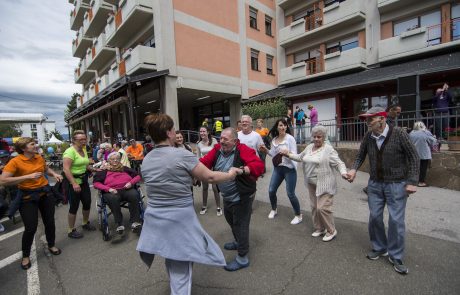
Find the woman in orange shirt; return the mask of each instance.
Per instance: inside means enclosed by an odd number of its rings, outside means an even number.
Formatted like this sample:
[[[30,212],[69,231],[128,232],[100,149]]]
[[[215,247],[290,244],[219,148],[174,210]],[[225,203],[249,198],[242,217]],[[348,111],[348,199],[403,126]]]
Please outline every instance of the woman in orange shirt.
[[[55,211],[54,200],[48,181],[45,177],[45,173],[54,177],[58,182],[62,181],[62,176],[56,173],[46,165],[45,160],[41,156],[37,154],[37,148],[34,138],[22,137],[15,144],[15,149],[20,155],[10,160],[4,168],[0,178],[0,185],[18,185],[18,193],[16,198],[20,198],[19,212],[24,223],[25,229],[22,238],[22,249],[23,257],[21,263],[21,268],[25,270],[31,268],[30,253],[38,223],[38,211],[40,211],[45,228],[45,232],[49,250],[51,254],[56,255],[61,254],[61,250],[55,246],[55,226],[54,215]]]
[[[263,119],[259,118],[256,122],[257,122],[257,126],[255,130],[262,138],[263,141],[267,148],[270,149],[270,140],[268,136],[269,134],[269,129],[263,126],[264,122]],[[266,156],[267,154],[259,152],[258,153],[259,157],[264,163],[264,173],[266,172],[265,163]]]

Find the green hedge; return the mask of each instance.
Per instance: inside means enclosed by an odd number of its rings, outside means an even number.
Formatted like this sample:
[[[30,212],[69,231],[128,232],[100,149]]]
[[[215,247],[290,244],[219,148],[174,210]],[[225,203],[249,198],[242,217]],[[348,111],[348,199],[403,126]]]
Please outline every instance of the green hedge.
[[[285,116],[288,108],[284,99],[280,98],[276,98],[259,102],[247,103],[242,106],[242,113],[245,115],[249,115],[255,120],[259,118],[266,119],[266,118],[281,117]]]

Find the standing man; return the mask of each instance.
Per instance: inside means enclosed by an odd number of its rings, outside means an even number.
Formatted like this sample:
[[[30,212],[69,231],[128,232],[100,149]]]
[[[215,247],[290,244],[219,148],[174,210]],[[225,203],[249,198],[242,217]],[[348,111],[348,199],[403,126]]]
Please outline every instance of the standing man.
[[[393,126],[397,126],[397,120],[402,110],[400,105],[398,104],[393,104],[389,106],[387,110],[387,119],[386,121],[388,125]]]
[[[370,131],[364,136],[358,155],[351,169],[348,173],[349,181],[352,182],[356,176],[356,172],[365,160],[367,154],[370,166],[370,178],[368,182],[368,202],[370,213],[368,229],[373,250],[366,255],[368,259],[375,260],[382,256],[389,256],[389,260],[393,265],[395,271],[401,274],[408,274],[408,269],[403,262],[405,243],[405,211],[407,199],[409,195],[416,192],[416,186],[418,182],[419,160],[417,153],[406,132],[400,128],[392,126],[386,123],[387,114],[382,107],[373,107],[359,117],[365,120]],[[388,230],[388,238],[385,232],[385,226],[383,220],[383,214],[386,203],[389,215]]]
[[[208,118],[205,118],[204,121],[203,121],[201,126],[208,127],[209,123],[208,125]]]
[[[292,130],[293,130],[293,119],[292,112],[291,108],[288,108],[287,111],[287,113],[285,117],[284,117],[288,124],[289,129]]]
[[[305,119],[306,116],[303,110],[303,109],[298,106],[296,106],[296,110],[294,114],[295,121],[296,125],[296,140],[297,144],[299,144],[305,142],[305,133],[304,129]]]
[[[309,106],[308,104],[308,108],[310,111],[310,117],[309,115],[311,125],[310,128],[310,130],[318,124],[318,113],[316,108],[314,108],[314,106],[310,104]]]
[[[131,144],[126,148],[126,152],[128,156],[128,157],[132,163],[131,168],[135,170],[140,174],[140,169],[142,161],[144,157],[144,149],[142,145],[137,143],[135,139],[130,139],[129,143]]]
[[[237,132],[232,128],[227,128],[222,131],[221,135],[220,144],[216,144],[212,150],[199,160],[210,169],[215,171],[228,172],[231,167],[241,168],[238,176],[233,180],[218,184],[218,187],[223,197],[224,203],[224,215],[232,230],[234,241],[229,242],[224,245],[224,249],[229,250],[237,250],[238,254],[235,259],[230,262],[223,268],[228,271],[235,271],[249,266],[249,260],[248,256],[249,248],[249,227],[252,210],[252,205],[256,191],[256,180],[263,172],[264,166],[261,160],[259,159],[254,150],[239,142]]]
[[[435,134],[439,140],[443,138],[443,130],[449,127],[449,106],[451,105],[452,97],[448,91],[449,86],[446,82],[442,88],[437,89],[436,94],[432,100],[433,108],[435,111]]]
[[[252,149],[256,152],[256,156],[259,150],[260,146],[264,145],[263,139],[262,138],[257,132],[253,131],[252,124],[252,118],[248,115],[243,115],[241,118],[241,131],[238,132],[238,136],[237,137],[243,145],[244,144]]]
[[[218,119],[217,118],[213,126],[214,135],[220,137],[220,135],[223,129],[223,125],[222,121],[221,121]]]

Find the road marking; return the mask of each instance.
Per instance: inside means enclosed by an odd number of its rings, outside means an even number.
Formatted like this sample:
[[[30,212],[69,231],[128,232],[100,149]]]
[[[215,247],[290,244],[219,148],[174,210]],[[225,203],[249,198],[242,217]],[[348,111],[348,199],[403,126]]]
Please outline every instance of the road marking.
[[[32,263],[32,267],[27,271],[27,285],[28,295],[39,295],[40,293],[40,285],[38,273],[38,265],[36,251],[36,249],[35,238],[31,249],[31,254],[30,258]]]
[[[24,227],[22,227],[20,228],[10,232],[8,232],[5,234],[0,235],[0,242],[11,237],[15,235],[23,232],[24,231]]]
[[[0,261],[0,269],[4,268],[5,267],[22,258],[22,251],[21,251],[14,254]]]

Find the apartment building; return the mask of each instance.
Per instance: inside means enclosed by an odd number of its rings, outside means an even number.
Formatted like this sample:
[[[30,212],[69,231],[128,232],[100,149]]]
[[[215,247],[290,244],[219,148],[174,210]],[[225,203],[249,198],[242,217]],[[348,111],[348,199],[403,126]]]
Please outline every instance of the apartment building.
[[[277,87],[279,78],[278,71],[276,1],[269,0],[69,0],[73,7],[70,13],[70,27],[76,34],[72,46],[73,55],[80,59],[74,73],[75,82],[82,85],[82,94],[78,102],[78,108],[70,114],[68,125],[90,131],[94,139],[113,138],[119,131],[126,137],[141,139],[143,135],[143,118],[150,113],[161,112],[169,114],[174,120],[177,129],[196,129],[205,118],[223,121],[226,126],[235,123],[241,112],[241,101]]]
[[[39,144],[43,144],[47,139],[47,134],[56,129],[55,121],[49,120],[44,114],[40,113],[0,113],[0,122],[5,123],[13,124],[17,124],[20,128],[22,137],[31,137],[37,140]]]
[[[309,103],[318,109],[320,120],[324,121],[357,116],[361,112],[372,106],[379,105],[386,108],[390,103],[398,102],[404,111],[413,111],[421,114],[431,108],[434,92],[447,81],[455,101],[460,104],[460,82],[458,78],[460,73],[460,1],[424,0],[276,0],[277,41],[278,77],[279,88],[251,97],[250,101],[257,101],[281,96],[287,98],[292,104],[293,111],[297,105],[306,110]]]

